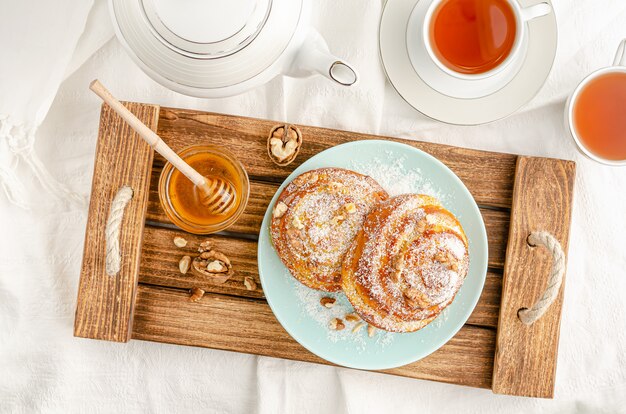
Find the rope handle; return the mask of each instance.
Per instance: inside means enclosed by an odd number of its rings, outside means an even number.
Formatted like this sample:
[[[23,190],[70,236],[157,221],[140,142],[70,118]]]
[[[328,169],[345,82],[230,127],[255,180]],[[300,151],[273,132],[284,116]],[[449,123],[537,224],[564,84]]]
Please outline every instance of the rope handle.
[[[565,273],[565,255],[561,245],[557,239],[551,234],[545,231],[534,231],[528,236],[527,241],[530,246],[536,246],[541,245],[547,248],[553,257],[553,263],[546,290],[535,304],[530,308],[521,308],[518,312],[518,316],[522,323],[527,325],[531,325],[543,316],[543,315],[557,298]]]
[[[119,189],[112,202],[105,230],[106,258],[106,272],[110,277],[117,275],[121,267],[121,260],[120,245],[119,241],[121,224],[126,206],[133,197],[133,192],[132,188],[128,186],[124,186]]]

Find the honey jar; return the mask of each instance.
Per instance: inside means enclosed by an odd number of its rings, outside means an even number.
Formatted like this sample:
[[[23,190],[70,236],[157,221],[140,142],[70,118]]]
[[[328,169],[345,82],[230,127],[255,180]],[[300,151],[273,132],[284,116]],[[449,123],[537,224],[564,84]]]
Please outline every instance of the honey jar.
[[[191,233],[200,234],[208,234],[224,230],[232,225],[241,216],[247,205],[249,194],[249,180],[246,172],[241,163],[227,150],[212,145],[195,145],[184,149],[178,153],[181,158],[205,177],[222,179],[231,183],[235,198],[233,206],[224,214],[215,214],[202,203],[202,194],[198,188],[180,172],[169,163],[165,165],[161,173],[158,192],[161,204],[168,218],[180,228]]]

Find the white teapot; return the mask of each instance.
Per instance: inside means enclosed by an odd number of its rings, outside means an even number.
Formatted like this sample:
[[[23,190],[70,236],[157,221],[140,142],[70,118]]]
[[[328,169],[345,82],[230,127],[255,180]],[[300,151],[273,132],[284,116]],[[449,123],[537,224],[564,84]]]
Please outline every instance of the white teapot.
[[[152,78],[168,88],[187,95],[211,98],[235,95],[265,83],[280,74],[297,77],[320,74],[341,85],[348,86],[355,84],[358,78],[356,71],[347,63],[331,54],[323,38],[309,26],[310,0],[109,0],[111,13],[118,38],[126,48],[135,62]]]

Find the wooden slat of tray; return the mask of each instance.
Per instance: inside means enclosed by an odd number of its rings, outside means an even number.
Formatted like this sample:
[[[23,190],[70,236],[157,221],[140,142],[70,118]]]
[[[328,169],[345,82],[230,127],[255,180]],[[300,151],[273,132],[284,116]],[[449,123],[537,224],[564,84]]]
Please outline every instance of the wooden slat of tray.
[[[282,182],[297,166],[314,155],[333,146],[350,141],[368,139],[383,139],[405,143],[425,151],[439,159],[461,178],[479,204],[491,206],[510,208],[512,198],[516,159],[516,155],[474,150],[444,145],[413,141],[307,126],[298,126],[302,133],[304,143],[296,160],[286,168],[275,166],[266,155],[267,138],[271,129],[278,122],[257,119],[171,108],[161,108],[158,129],[158,133],[175,151],[196,144],[216,143],[227,148],[237,155],[244,165],[251,178],[278,183]]]
[[[206,236],[200,236],[189,234],[182,235],[189,242],[185,248],[178,248],[173,243],[173,238],[181,234],[174,230],[165,229],[146,226],[141,262],[139,272],[140,283],[162,286],[189,289],[193,287],[198,287],[208,292],[219,293],[254,298],[263,298],[258,272],[257,257],[257,241],[216,235]],[[179,272],[179,261],[185,254],[194,257],[198,255],[197,249],[200,243],[208,239],[212,240],[215,247],[223,252],[227,252],[235,270],[235,274],[222,285],[214,285],[190,272],[184,275]],[[243,284],[244,277],[252,277],[259,286],[257,291],[248,291]]]
[[[183,249],[174,246],[173,239],[176,235],[181,235],[177,231],[147,226],[145,230],[141,263],[139,271],[139,282],[145,284],[172,287],[182,289],[201,288],[207,292],[252,298],[265,298],[259,278],[257,263],[257,242],[250,240],[215,235],[209,236],[199,236],[188,234],[184,235],[189,244]],[[206,280],[189,272],[184,275],[179,272],[178,262],[183,255],[196,256],[200,242],[208,239],[212,240],[215,247],[221,251],[228,252],[236,272],[234,276],[222,285],[213,285]],[[488,272],[484,290],[478,303],[468,322],[473,325],[495,328],[497,324],[502,283],[502,274]],[[252,277],[257,284],[257,289],[253,291],[247,290],[243,283],[245,277]]]
[[[188,301],[188,293],[183,291],[140,285],[135,310],[133,338],[152,341],[204,347],[325,364],[330,364],[309,352],[290,337],[276,320],[268,305],[263,302],[212,294],[205,295],[198,303]],[[427,358],[406,366],[384,371],[391,374],[485,388],[490,388],[495,346],[495,330],[465,326],[445,345]]]

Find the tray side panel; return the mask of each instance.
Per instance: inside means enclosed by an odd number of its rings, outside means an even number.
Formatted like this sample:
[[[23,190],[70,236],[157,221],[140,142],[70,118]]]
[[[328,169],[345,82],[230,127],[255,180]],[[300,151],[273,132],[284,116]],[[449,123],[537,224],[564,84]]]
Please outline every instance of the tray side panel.
[[[544,247],[532,247],[526,242],[530,232],[545,230],[555,236],[567,254],[576,166],[573,162],[541,158],[520,157],[517,163],[509,237],[503,279],[503,288],[498,327],[492,389],[495,393],[536,397],[553,398],[554,390],[560,323],[564,283],[556,300],[543,316],[530,326],[523,324],[517,316],[519,309],[532,306],[545,290],[553,260]]]
[[[185,345],[197,346],[331,365],[324,360],[312,354],[291,338],[276,320],[269,306],[263,302],[207,293],[199,302],[190,302],[188,292],[143,285],[139,285],[133,330],[133,339],[137,339]],[[490,388],[495,342],[495,330],[470,326],[465,326],[447,344],[426,358],[409,365],[381,372],[413,378],[431,380],[483,388]]]
[[[153,151],[108,105],[102,105],[89,210],[74,326],[74,336],[120,342],[127,342],[131,336],[132,313],[135,301],[140,256],[152,165]],[[105,228],[112,200],[122,186],[130,186],[133,191],[133,197],[125,208],[119,239],[122,262],[120,272],[114,276],[107,276],[105,268],[106,249],[105,240]],[[154,131],[157,127],[159,106],[125,102],[126,107]]]

